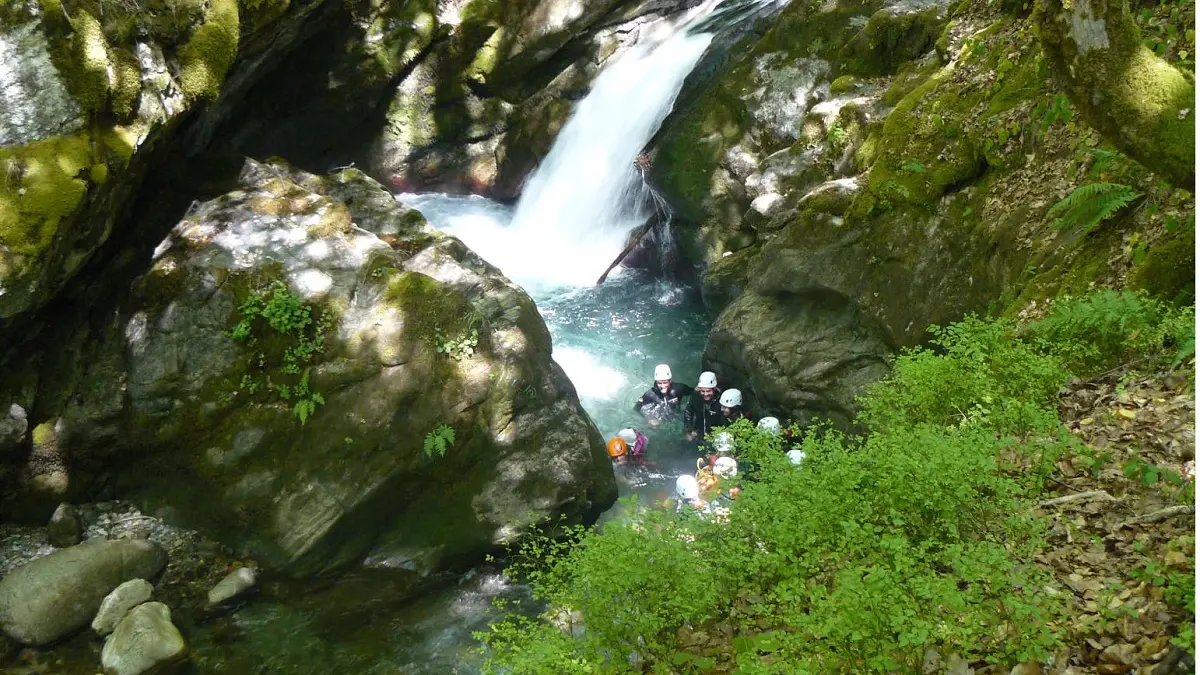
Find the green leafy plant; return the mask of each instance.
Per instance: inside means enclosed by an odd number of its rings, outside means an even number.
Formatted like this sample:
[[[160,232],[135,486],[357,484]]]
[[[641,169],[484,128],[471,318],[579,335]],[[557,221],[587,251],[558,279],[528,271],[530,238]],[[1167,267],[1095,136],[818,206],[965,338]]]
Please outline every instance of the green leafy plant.
[[[838,154],[842,152],[850,140],[849,132],[842,126],[839,120],[834,120],[827,129],[826,138],[829,145],[834,154]]]
[[[916,174],[924,173],[926,169],[924,164],[917,160],[910,160],[901,165],[901,170],[905,172]]]
[[[455,360],[464,360],[472,357],[478,344],[479,335],[476,326],[453,338],[447,337],[440,328],[435,329],[435,342],[437,353],[445,355]]]
[[[425,456],[430,458],[435,454],[440,457],[444,457],[447,449],[453,445],[455,441],[455,433],[452,427],[443,423],[429,433],[424,437],[422,449]]]
[[[1114,183],[1098,183],[1085,184],[1077,188],[1068,196],[1051,207],[1046,216],[1056,219],[1056,224],[1063,229],[1079,229],[1084,233],[1090,232],[1097,225],[1113,216],[1133,202],[1140,194],[1127,185]]]
[[[243,375],[238,391],[253,397],[263,392],[273,392],[280,400],[293,403],[293,413],[303,425],[325,401],[323,395],[310,389],[311,365],[325,347],[325,335],[332,326],[332,316],[326,311],[320,311],[290,290],[283,281],[275,281],[264,288],[245,296],[238,308],[240,317],[229,333],[233,339],[246,345],[251,351],[248,368],[254,372]]]
[[[1141,355],[1145,358],[1158,358],[1170,367],[1176,367],[1195,354],[1195,313],[1193,307],[1176,308],[1138,293],[1104,289],[1079,297],[1063,297],[1055,302],[1045,317],[1028,325],[1023,331],[1024,335],[1038,344],[1041,350],[1058,358],[1075,374],[1083,376],[1093,375]]]

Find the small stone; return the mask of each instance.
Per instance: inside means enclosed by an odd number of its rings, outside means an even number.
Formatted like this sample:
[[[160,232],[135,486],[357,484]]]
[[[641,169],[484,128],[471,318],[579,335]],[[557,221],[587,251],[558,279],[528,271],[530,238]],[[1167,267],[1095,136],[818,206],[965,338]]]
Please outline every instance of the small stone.
[[[256,582],[256,575],[254,569],[249,567],[240,567],[230,573],[208,592],[208,608],[213,608],[243,593],[254,586]]]
[[[140,675],[186,658],[187,646],[182,636],[171,621],[169,608],[161,602],[149,602],[137,606],[127,614],[107,640],[101,654],[101,663],[106,675]]]
[[[122,619],[135,607],[149,600],[153,592],[153,586],[147,581],[143,579],[135,579],[124,582],[105,597],[98,612],[90,625],[97,634],[103,636],[113,632]]]
[[[56,509],[47,526],[47,535],[49,543],[56,548],[65,548],[79,544],[82,540],[84,528],[77,508],[63,501]]]
[[[1136,651],[1136,647],[1131,644],[1118,644],[1107,647],[1100,655],[1100,660],[1104,663],[1113,664],[1128,665],[1132,664]]]

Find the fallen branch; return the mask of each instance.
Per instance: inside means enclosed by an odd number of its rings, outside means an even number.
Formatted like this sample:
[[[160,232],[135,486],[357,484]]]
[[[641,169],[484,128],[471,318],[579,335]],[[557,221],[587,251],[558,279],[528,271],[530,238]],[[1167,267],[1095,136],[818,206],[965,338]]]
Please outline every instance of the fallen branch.
[[[636,234],[622,252],[611,263],[597,281],[597,285],[603,284],[609,274],[631,252],[642,239],[649,232],[654,221],[653,219],[641,226],[641,230]]]
[[[1167,508],[1138,517],[1120,524],[1116,527],[1119,529],[1137,524],[1146,524],[1159,522],[1178,515],[1191,514],[1195,513],[1195,505],[1180,505]]]
[[[1113,496],[1103,491],[1088,491],[1064,496],[1047,500],[1041,501],[1037,504],[1041,507],[1057,506],[1077,501],[1089,500],[1099,498],[1108,501],[1118,501]]]

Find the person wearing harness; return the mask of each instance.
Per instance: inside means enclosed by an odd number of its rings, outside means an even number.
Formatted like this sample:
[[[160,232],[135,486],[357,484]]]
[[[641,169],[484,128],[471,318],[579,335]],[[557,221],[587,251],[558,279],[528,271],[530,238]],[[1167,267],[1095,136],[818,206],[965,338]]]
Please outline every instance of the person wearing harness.
[[[648,438],[640,432],[632,428],[625,428],[618,432],[617,438],[624,441],[628,449],[629,454],[635,463],[642,464],[645,462],[645,451],[648,444]]]
[[[719,425],[723,419],[718,398],[722,393],[717,387],[717,379],[713,372],[707,371],[701,373],[696,389],[697,394],[691,397],[685,411],[684,418],[687,440],[696,441],[705,438],[712,429]]]
[[[690,392],[685,385],[673,382],[671,368],[666,364],[659,364],[654,371],[654,384],[634,405],[634,410],[645,416],[651,426],[655,427],[659,425],[663,419],[673,417],[682,406]]]

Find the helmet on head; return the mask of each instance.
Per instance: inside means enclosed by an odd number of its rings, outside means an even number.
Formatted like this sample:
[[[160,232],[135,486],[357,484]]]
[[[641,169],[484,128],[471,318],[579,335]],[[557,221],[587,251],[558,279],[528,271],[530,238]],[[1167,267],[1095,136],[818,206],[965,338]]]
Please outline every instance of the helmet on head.
[[[657,381],[672,380],[672,372],[668,364],[660,364],[655,367],[654,374],[654,380]]]
[[[625,442],[627,445],[632,446],[637,443],[637,434],[633,428],[626,428],[621,430],[617,433],[617,437]]]
[[[697,388],[715,388],[717,384],[716,374],[710,371],[705,371],[700,374],[697,386]]]
[[[732,453],[734,446],[733,436],[727,432],[720,432],[715,437],[713,441],[713,446],[717,453]]]
[[[614,438],[608,442],[607,447],[608,455],[613,458],[619,457],[625,455],[628,451],[628,446],[626,442],[620,438]]]
[[[720,405],[726,407],[737,407],[742,405],[742,396],[740,390],[736,389],[729,389],[723,392],[719,400]]]
[[[676,495],[681,499],[688,501],[693,501],[699,499],[699,489],[696,477],[686,474],[678,477],[675,489]]]
[[[774,436],[778,436],[781,432],[781,426],[780,422],[777,418],[768,416],[769,417],[763,417],[758,423],[757,427],[761,430],[766,432]]]
[[[787,452],[786,455],[793,465],[799,465],[805,457],[805,453],[799,449],[794,449]]]
[[[724,478],[736,478],[738,471],[738,466],[736,460],[731,457],[727,457],[723,456],[718,458],[714,464],[713,469],[713,473],[718,476]]]

